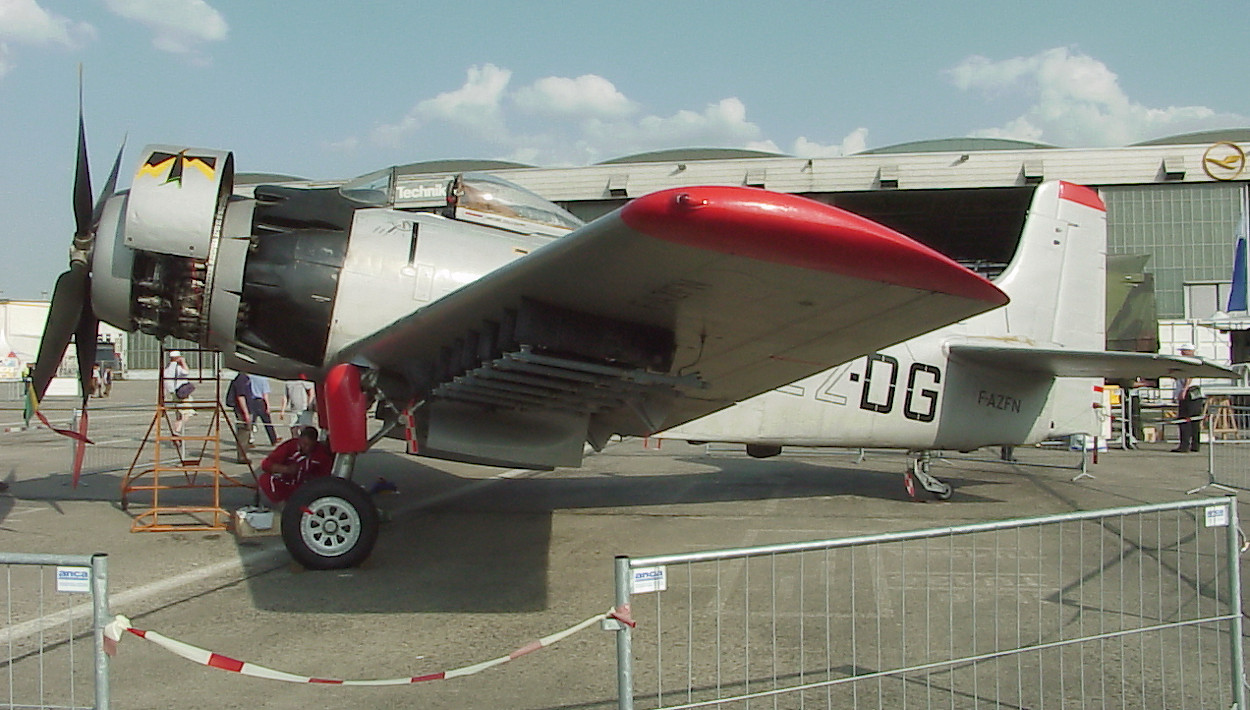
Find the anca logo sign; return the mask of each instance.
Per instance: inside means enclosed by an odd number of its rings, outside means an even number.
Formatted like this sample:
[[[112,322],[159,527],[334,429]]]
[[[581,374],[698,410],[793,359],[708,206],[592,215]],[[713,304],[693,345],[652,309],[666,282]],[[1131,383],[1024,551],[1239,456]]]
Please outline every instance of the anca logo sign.
[[[151,176],[159,179],[164,176],[164,184],[175,183],[181,186],[185,170],[189,167],[197,170],[211,181],[215,179],[217,157],[209,155],[190,155],[185,151],[170,153],[157,151],[152,153],[138,171],[138,176]]]

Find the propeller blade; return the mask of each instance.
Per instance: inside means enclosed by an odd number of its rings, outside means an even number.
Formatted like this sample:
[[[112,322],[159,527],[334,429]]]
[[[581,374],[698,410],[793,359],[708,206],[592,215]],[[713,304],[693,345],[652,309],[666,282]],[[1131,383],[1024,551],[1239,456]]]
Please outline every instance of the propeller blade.
[[[98,197],[93,211],[91,223],[93,231],[98,226],[104,206],[108,199],[114,194],[119,173],[120,165],[125,146],[126,141],[124,138],[117,154],[108,179],[104,187]]]
[[[83,299],[77,327],[75,333],[76,352],[79,366],[79,377],[84,406],[93,389],[91,385],[92,371],[96,361],[96,346],[98,335],[98,319],[94,316],[89,297]],[[87,278],[87,291],[90,291],[90,279]]]
[[[93,194],[89,169],[83,112],[82,83],[82,70],[80,65],[79,78],[78,146],[77,151],[77,161],[74,184],[73,203],[76,226],[75,238],[79,238],[89,236],[92,226],[93,202]]]
[[[52,379],[55,375],[68,344],[80,324],[87,296],[88,272],[85,264],[75,263],[57,279],[48,316],[32,376],[32,382],[36,397],[42,399]]]

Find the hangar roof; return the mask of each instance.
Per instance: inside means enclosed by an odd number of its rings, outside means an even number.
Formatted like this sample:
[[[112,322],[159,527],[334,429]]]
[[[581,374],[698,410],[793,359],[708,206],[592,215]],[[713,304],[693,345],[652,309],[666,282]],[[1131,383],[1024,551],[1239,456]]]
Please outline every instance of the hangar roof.
[[[1224,141],[1239,143],[1250,142],[1250,128],[1243,128],[1239,129],[1224,129],[1189,133],[1155,139],[1134,144],[1136,146],[1177,145],[1204,144]]]
[[[953,152],[973,152],[997,150],[1021,150],[1057,148],[1053,145],[1012,139],[964,137],[907,142],[885,147],[869,149],[855,154],[862,155],[905,153]]]
[[[488,171],[536,167],[520,163],[500,160],[466,159],[449,159],[422,161],[396,166],[396,173],[401,174],[454,174],[468,172]]]
[[[678,162],[684,161],[762,158],[793,157],[783,154],[754,150],[731,148],[679,148],[646,152],[602,161],[597,165],[607,165],[629,163]]]

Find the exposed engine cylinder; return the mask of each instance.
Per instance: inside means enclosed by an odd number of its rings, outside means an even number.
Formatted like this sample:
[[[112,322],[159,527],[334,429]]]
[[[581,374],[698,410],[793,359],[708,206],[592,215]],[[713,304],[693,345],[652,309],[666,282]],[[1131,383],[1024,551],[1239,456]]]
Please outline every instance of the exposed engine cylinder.
[[[207,261],[192,258],[147,252],[138,252],[135,257],[132,283],[133,295],[133,321],[140,331],[160,337],[170,336],[199,341],[202,331]]]
[[[132,284],[130,321],[140,330],[160,337],[171,336],[200,341],[206,330],[206,294],[213,249],[221,233],[222,222],[233,186],[234,169],[232,153],[212,150],[191,150],[158,145],[145,148],[145,157],[135,175],[125,209],[122,246],[134,251],[132,273],[127,275]]]

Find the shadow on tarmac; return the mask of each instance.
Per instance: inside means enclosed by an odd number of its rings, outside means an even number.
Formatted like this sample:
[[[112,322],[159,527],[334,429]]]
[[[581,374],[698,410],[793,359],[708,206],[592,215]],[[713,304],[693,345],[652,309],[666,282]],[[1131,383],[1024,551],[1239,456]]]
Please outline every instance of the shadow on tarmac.
[[[423,464],[402,454],[374,452],[361,459],[356,480],[366,485],[380,475],[397,484],[400,494],[376,496],[380,508],[391,513],[370,559],[361,568],[320,572],[304,571],[292,562],[284,571],[271,575],[272,560],[258,562],[249,577],[249,590],[258,608],[289,613],[511,613],[541,611],[547,607],[552,516],[558,511],[615,509],[629,515],[631,508],[809,498],[864,497],[907,502],[900,473],[782,459],[764,461],[738,457],[683,456],[675,460],[701,470],[691,473],[630,473],[607,457],[595,459],[595,469],[562,470],[540,477],[489,479],[461,477]],[[1001,482],[965,476],[945,478],[957,489],[950,503],[1001,502],[994,498],[959,491],[960,486],[980,487]]]
[[[841,496],[851,496],[908,502],[900,474],[791,461],[758,461],[746,459],[680,459],[715,469],[697,473],[667,473],[625,476],[603,475],[573,478],[507,480],[499,484],[507,490],[505,495],[487,490],[440,505],[439,510],[478,511],[546,511],[680,505]],[[994,484],[998,481],[948,476],[942,478],[956,487],[950,502],[999,502],[993,498],[959,491],[960,486]]]
[[[267,559],[258,560],[249,571],[248,587],[257,608],[290,613],[513,613],[538,611],[547,608],[547,559],[551,530],[551,511],[508,512],[474,509],[467,511],[432,509],[398,514],[383,524],[373,553],[363,566],[347,570],[305,571],[292,561],[276,574],[265,574]],[[477,482],[426,466],[405,455],[374,451],[359,460],[356,480],[367,487],[379,475],[396,484],[402,493],[375,497],[381,509],[391,510],[406,503],[431,498]]]

